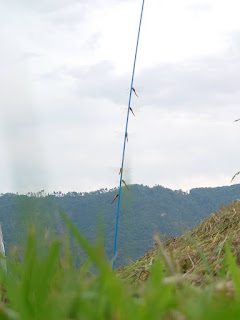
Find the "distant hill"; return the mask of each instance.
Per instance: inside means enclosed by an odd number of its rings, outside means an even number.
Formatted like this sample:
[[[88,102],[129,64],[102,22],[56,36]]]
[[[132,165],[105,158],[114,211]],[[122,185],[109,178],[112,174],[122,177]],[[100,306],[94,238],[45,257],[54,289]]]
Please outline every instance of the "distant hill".
[[[192,227],[212,213],[217,211],[223,205],[227,205],[240,198],[240,185],[236,185],[213,188],[195,188],[186,193],[181,190],[172,190],[161,186],[149,187],[141,185],[131,185],[128,192],[124,186],[122,194],[118,236],[118,252],[117,265],[125,264],[127,258],[134,260],[144,254],[146,248],[150,249],[153,245],[152,237],[157,231],[169,237],[179,235],[184,228]],[[64,225],[58,213],[58,206],[63,209],[86,237],[91,241],[96,240],[98,226],[103,226],[104,230],[106,254],[112,259],[115,227],[117,200],[111,204],[117,189],[102,189],[94,192],[84,193],[70,192],[66,194],[55,192],[51,194],[46,194],[42,191],[35,194],[21,195],[8,193],[0,195],[0,219],[2,226],[4,239],[7,251],[13,245],[21,246],[26,234],[26,227],[32,223],[36,223],[40,230],[52,229],[61,234],[64,230]]]

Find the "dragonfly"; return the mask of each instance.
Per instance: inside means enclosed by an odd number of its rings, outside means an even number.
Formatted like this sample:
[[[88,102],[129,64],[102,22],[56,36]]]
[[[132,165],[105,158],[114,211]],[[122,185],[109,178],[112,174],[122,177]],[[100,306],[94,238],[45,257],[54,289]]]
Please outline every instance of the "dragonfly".
[[[130,106],[130,110],[134,116],[135,116],[135,115],[132,108]]]
[[[138,96],[134,87],[132,87],[132,89],[136,96],[138,97]]]
[[[112,203],[118,198],[119,194],[116,194],[112,202],[110,203]]]

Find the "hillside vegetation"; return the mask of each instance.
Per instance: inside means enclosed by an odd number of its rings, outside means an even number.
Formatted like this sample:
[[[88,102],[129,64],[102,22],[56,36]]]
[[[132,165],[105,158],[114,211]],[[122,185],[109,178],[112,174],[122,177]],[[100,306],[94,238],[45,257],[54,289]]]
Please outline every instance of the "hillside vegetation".
[[[223,276],[226,281],[227,266],[225,262],[225,253],[226,245],[229,245],[231,251],[235,257],[237,265],[240,265],[240,202],[236,202],[226,207],[222,207],[218,212],[212,214],[199,225],[192,230],[187,230],[182,236],[165,239],[159,235],[155,239],[156,241],[155,248],[149,252],[147,251],[145,255],[130,266],[121,268],[117,271],[122,279],[131,283],[139,283],[148,279],[150,267],[159,254],[163,256],[171,270],[175,274],[182,274],[184,277],[192,279],[192,283],[198,285],[202,286],[218,280]]]
[[[135,260],[143,255],[146,248],[150,250],[154,244],[152,238],[156,232],[170,237],[174,237],[182,233],[182,229],[191,228],[211,214],[220,209],[223,204],[227,205],[240,197],[240,185],[234,185],[229,187],[207,188],[192,189],[188,194],[180,190],[175,191],[159,186],[151,188],[141,185],[131,185],[129,192],[124,186],[121,202],[118,238],[118,248],[117,266],[124,265],[130,260]],[[117,202],[111,203],[117,191],[115,189],[111,190],[102,189],[95,192],[85,193],[70,192],[66,194],[55,192],[51,194],[46,194],[42,191],[35,194],[31,193],[27,195],[5,194],[0,197],[0,219],[2,226],[4,239],[7,251],[11,246],[24,244],[28,224],[34,223],[41,226],[41,230],[54,230],[56,234],[64,233],[65,227],[59,216],[58,208],[60,207],[65,211],[85,237],[93,244],[96,240],[98,226],[104,229],[105,249],[107,255],[111,260],[113,252],[113,243],[115,230],[116,210]]]
[[[157,320],[161,319],[166,320],[235,320],[240,318],[240,293],[239,244],[240,208],[239,203],[235,203],[208,218],[192,231],[187,231],[183,236],[162,241],[160,236],[155,236],[156,248],[128,267],[119,269],[113,272],[109,263],[105,258],[103,242],[101,236],[96,245],[91,245],[61,209],[60,211],[64,225],[70,230],[78,245],[83,248],[88,256],[86,263],[77,268],[74,262],[74,254],[69,245],[69,237],[64,239],[53,237],[48,233],[38,236],[37,228],[32,227],[29,233],[24,257],[20,257],[17,248],[12,249],[7,259],[7,269],[0,269],[0,281],[1,285],[0,296],[0,319],[5,320],[90,320],[94,319],[103,320]],[[96,269],[94,274],[90,271],[93,263]]]

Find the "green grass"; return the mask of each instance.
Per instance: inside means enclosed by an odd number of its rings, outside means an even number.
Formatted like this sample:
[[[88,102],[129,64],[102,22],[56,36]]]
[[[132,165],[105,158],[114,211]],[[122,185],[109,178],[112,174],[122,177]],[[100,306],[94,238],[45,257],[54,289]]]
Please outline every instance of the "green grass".
[[[123,271],[112,272],[110,263],[105,259],[103,245],[101,237],[96,245],[90,245],[64,213],[60,211],[66,226],[73,235],[78,244],[87,252],[88,259],[81,267],[77,267],[67,239],[63,240],[47,237],[39,238],[33,226],[29,233],[24,258],[20,260],[14,249],[7,259],[7,272],[2,269],[0,273],[1,290],[0,319],[46,320],[54,319],[59,320],[88,319],[109,320],[130,320],[137,319],[142,320],[161,319],[178,320],[191,319],[195,320],[218,319],[240,319],[240,271],[231,248],[231,244],[228,240],[224,246],[225,253],[222,263],[221,276],[217,280],[213,273],[209,272],[209,282],[204,286],[195,286],[193,280],[198,274],[185,274],[179,270],[170,254],[163,245],[153,258],[149,252],[148,269],[141,259],[138,266],[130,266],[123,277]],[[206,272],[210,268],[208,256],[194,238],[190,243],[203,261],[203,266],[206,265]],[[145,281],[132,281],[134,273],[139,280],[142,276]],[[96,270],[94,274],[90,271],[93,264]],[[133,269],[139,268],[137,272]]]

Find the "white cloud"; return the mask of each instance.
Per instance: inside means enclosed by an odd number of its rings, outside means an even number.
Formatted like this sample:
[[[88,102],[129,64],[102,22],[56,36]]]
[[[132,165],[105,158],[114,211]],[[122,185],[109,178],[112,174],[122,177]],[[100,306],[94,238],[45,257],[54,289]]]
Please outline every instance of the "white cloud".
[[[2,26],[0,33],[2,48],[0,55],[1,79],[0,110],[1,118],[0,145],[4,154],[0,162],[0,169],[5,173],[0,190],[14,189],[27,191],[34,189],[89,190],[118,184],[126,113],[133,60],[141,3],[134,1],[55,1],[15,1],[4,2],[0,15]],[[161,2],[154,0],[145,5],[134,86],[139,94],[139,99],[133,95],[132,102],[136,118],[130,115],[129,128],[129,139],[126,156],[126,172],[132,183],[159,184],[173,188],[184,188],[228,184],[233,174],[239,170],[238,132],[240,128],[233,120],[240,117],[239,106],[240,99],[239,80],[240,21],[238,15],[240,5],[237,1],[231,0],[226,4],[224,0],[200,1],[190,0]]]

